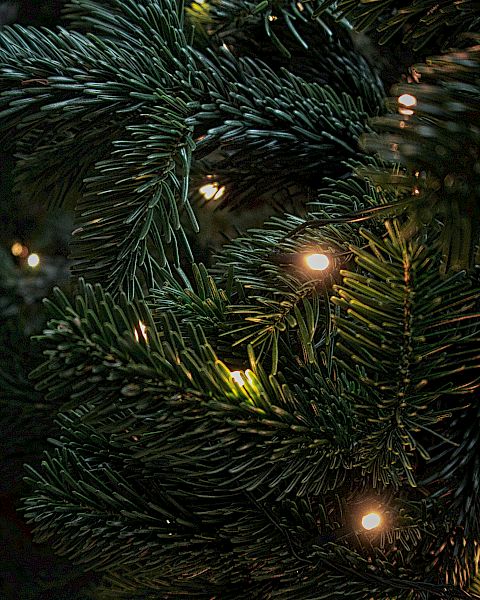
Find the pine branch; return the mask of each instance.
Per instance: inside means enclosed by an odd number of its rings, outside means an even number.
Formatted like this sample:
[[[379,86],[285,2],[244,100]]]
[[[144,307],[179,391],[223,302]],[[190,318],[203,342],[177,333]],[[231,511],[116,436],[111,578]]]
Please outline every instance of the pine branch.
[[[368,127],[367,122],[369,117],[360,98],[354,98],[345,92],[337,94],[330,87],[307,82],[283,69],[281,78],[264,64],[250,60],[238,60],[225,49],[220,60],[213,57],[205,65],[204,72],[199,76],[209,97],[208,103],[191,103],[193,115],[187,122],[194,126],[197,143],[196,155],[202,157],[219,148],[224,151],[225,159],[215,164],[215,172],[223,175],[222,184],[228,188],[221,201],[236,206],[253,194],[258,195],[268,189],[270,194],[291,184],[293,172],[297,181],[319,187],[322,178],[345,172],[342,160],[361,159],[363,154],[358,144],[358,138]],[[252,172],[252,164],[259,165],[269,176],[260,178],[257,170]],[[235,183],[235,195],[229,181],[230,176]]]
[[[18,27],[9,28],[2,32],[0,58],[2,63],[4,92],[0,102],[3,107],[0,117],[4,131],[15,129],[24,153],[19,182],[39,188],[40,181],[52,196],[52,204],[59,204],[75,182],[87,181],[86,190],[78,207],[77,241],[74,246],[74,256],[79,260],[76,270],[96,281],[106,281],[106,287],[115,291],[123,288],[131,294],[153,284],[158,262],[166,264],[165,246],[172,245],[178,262],[178,243],[188,249],[178,212],[184,210],[197,228],[187,200],[187,185],[192,143],[189,129],[183,124],[188,112],[178,88],[183,86],[187,91],[193,64],[182,29],[182,14],[166,0],[164,4],[115,3],[125,16],[111,13],[95,2],[76,3],[81,10],[87,11],[98,26],[109,29],[115,19],[115,41],[60,29],[56,33]],[[82,149],[75,166],[65,159],[65,153],[76,155],[78,146]],[[112,205],[112,196],[121,196],[116,206],[122,206],[124,214],[120,218]],[[132,42],[132,31],[140,24],[146,31]],[[69,186],[57,186],[59,175],[69,181]],[[101,247],[105,260],[98,264],[95,257]],[[46,152],[49,156],[47,178],[45,160]],[[154,246],[158,251],[157,256],[149,250]]]
[[[315,2],[300,4],[291,0],[282,0],[273,2],[269,0],[258,2],[231,0],[222,1],[215,0],[206,6],[193,0],[186,9],[186,13],[193,25],[200,28],[205,37],[230,33],[236,30],[244,31],[261,24],[267,37],[281,54],[291,59],[292,55],[284,36],[278,33],[276,20],[280,20],[300,47],[308,48],[308,44],[298,27],[299,23],[304,24],[311,22]],[[319,24],[331,34],[327,26],[318,19]]]
[[[222,326],[223,352],[229,352],[249,342],[255,348],[258,359],[271,360],[270,369],[275,373],[282,355],[287,348],[296,348],[307,362],[316,363],[325,343],[325,330],[329,328],[330,312],[326,305],[338,267],[348,265],[352,255],[348,246],[355,240],[360,244],[359,225],[342,219],[352,208],[359,209],[366,207],[376,208],[392,199],[375,191],[368,182],[349,178],[344,182],[333,182],[320,194],[317,202],[311,203],[311,212],[304,218],[287,215],[271,218],[262,229],[251,230],[223,247],[216,259],[215,274],[223,286],[230,277],[241,286],[227,311],[228,322]],[[330,258],[330,266],[326,272],[313,272],[306,266],[305,259],[311,252],[324,253]],[[323,217],[328,222],[320,228],[319,223]]]
[[[371,67],[354,42],[351,25],[347,21],[336,22],[330,14],[323,14],[321,19],[312,19],[313,2],[302,3],[286,1],[252,3],[224,0],[206,5],[193,2],[185,9],[197,31],[201,27],[206,39],[198,42],[199,47],[218,48],[224,44],[234,55],[261,61],[278,73],[284,68],[307,81],[331,87],[338,93],[346,91],[354,97],[361,97],[367,112],[374,114],[383,106],[383,86],[375,68]]]
[[[365,145],[368,150],[378,152],[383,159],[399,161],[404,168],[403,181],[395,180],[381,171],[365,170],[376,184],[385,187],[402,187],[405,196],[410,198],[410,220],[403,231],[406,237],[413,235],[427,223],[434,227],[437,220],[441,223],[441,251],[444,257],[443,270],[472,268],[478,260],[477,249],[480,232],[480,218],[478,192],[478,158],[480,154],[479,135],[475,124],[478,113],[478,89],[477,79],[480,67],[480,52],[477,46],[464,51],[431,58],[426,64],[416,66],[421,83],[414,85],[402,84],[394,87],[393,91],[398,97],[391,100],[391,108],[398,112],[373,120],[372,124],[381,135],[365,135]],[[399,100],[404,94],[408,94],[406,102],[413,102],[412,108],[405,108]]]
[[[148,114],[143,114],[141,122],[127,126],[122,140],[115,141],[111,158],[96,164],[96,175],[87,179],[87,192],[77,205],[77,228],[74,232],[73,250],[74,272],[93,281],[102,282],[107,290],[123,289],[132,297],[142,293],[142,284],[137,275],[141,270],[147,288],[153,287],[158,271],[167,261],[165,245],[174,246],[174,262],[179,262],[178,243],[188,252],[189,246],[180,223],[180,211],[185,211],[196,228],[196,221],[188,203],[188,176],[193,145],[182,115],[188,112],[178,99],[174,102],[167,98]],[[98,260],[96,248],[102,248],[102,261]]]
[[[420,238],[407,243],[401,236],[399,222],[387,223],[388,239],[380,240],[366,231],[361,232],[370,244],[368,249],[352,248],[359,266],[357,271],[341,271],[343,283],[335,287],[337,293],[331,300],[342,309],[336,321],[341,341],[337,346],[337,359],[354,378],[366,385],[360,410],[371,425],[371,432],[364,441],[363,452],[374,481],[400,483],[399,467],[412,486],[416,484],[412,464],[416,457],[428,460],[429,456],[421,441],[423,432],[434,432],[438,423],[448,416],[448,407],[438,405],[439,398],[477,388],[480,382],[475,372],[479,334],[476,324],[478,313],[470,281],[462,274],[439,278],[434,246],[428,251]],[[466,371],[468,382],[455,383],[455,374]]]
[[[358,29],[367,31],[376,29],[383,34],[380,40],[380,44],[387,44],[398,33],[404,43],[412,45],[415,50],[420,50],[427,44],[433,42],[441,47],[458,42],[458,37],[466,31],[477,31],[480,21],[476,2],[472,0],[457,2],[452,0],[434,1],[416,0],[412,2],[394,2],[390,0],[372,0],[366,3],[355,0],[342,0],[338,2],[331,0],[319,0],[320,6],[314,11],[313,16],[318,17],[327,9],[334,11],[337,16],[351,20]]]
[[[223,549],[237,520],[263,531],[267,522],[255,508],[246,523],[242,520],[251,502],[241,490],[245,487],[267,491],[265,476],[273,475],[279,489],[284,488],[285,462],[293,447],[304,448],[304,435],[321,436],[310,443],[307,454],[304,449],[288,470],[317,488],[318,461],[338,465],[338,450],[329,456],[327,439],[339,439],[329,428],[337,428],[334,419],[319,421],[305,399],[296,399],[288,389],[258,369],[244,388],[237,387],[229,373],[192,329],[189,341],[183,341],[171,320],[158,335],[145,309],[136,308],[123,297],[119,306],[98,287],[85,286],[73,305],[57,291],[55,303],[48,303],[54,317],[44,335],[48,361],[33,373],[52,398],[71,392],[72,410],[59,417],[64,433],[53,452],[46,456],[41,472],[30,469],[30,480],[37,492],[26,502],[27,517],[36,519],[37,540],[57,539],[56,550],[89,567],[121,575],[127,572],[136,585],[176,591],[233,589],[246,575],[244,558],[225,572],[225,559],[233,556]],[[270,564],[261,568],[280,572],[270,548],[280,536],[273,529],[265,539]],[[146,338],[135,341],[132,331],[140,317],[148,324]],[[230,481],[225,479],[225,453],[233,455],[235,467]],[[205,566],[205,577],[189,582],[201,561]],[[286,448],[280,441],[289,429],[297,432]],[[74,536],[69,525],[73,512],[80,527]],[[275,431],[280,437],[274,448],[260,441],[274,439]],[[120,534],[126,545],[117,547],[110,541]],[[313,422],[310,429],[301,423],[307,418]],[[338,395],[332,390],[331,404]],[[158,545],[159,535],[166,543]],[[267,471],[260,477],[259,467]],[[344,437],[349,446],[352,437]],[[88,529],[88,539],[81,533]],[[245,454],[247,440],[250,452]]]

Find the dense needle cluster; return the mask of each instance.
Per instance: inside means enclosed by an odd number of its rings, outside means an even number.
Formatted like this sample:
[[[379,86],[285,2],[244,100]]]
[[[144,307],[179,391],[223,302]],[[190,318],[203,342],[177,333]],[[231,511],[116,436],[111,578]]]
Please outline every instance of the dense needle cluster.
[[[394,52],[399,36],[424,52],[428,44],[427,25],[452,44],[480,18],[474,3],[414,3],[396,10],[390,2],[311,2],[218,0],[183,4],[174,0],[71,0],[64,9],[65,25],[54,31],[11,26],[0,34],[0,127],[5,141],[15,137],[18,185],[27,194],[48,193],[53,207],[76,196],[72,249],[75,295],[58,290],[46,303],[51,320],[39,339],[46,359],[31,375],[45,401],[62,408],[56,417],[61,429],[39,469],[27,467],[31,492],[23,507],[39,541],[49,541],[59,553],[104,576],[100,598],[153,599],[165,598],[322,600],[335,596],[356,600],[478,599],[480,448],[478,226],[478,100],[480,65],[474,36],[466,49],[441,54],[411,69],[387,100],[373,55],[362,56],[357,29],[384,30],[382,53]],[[272,217],[216,248],[208,265],[196,262],[197,215],[210,201],[236,218],[269,204]],[[408,110],[399,111],[398,95],[414,97]],[[320,270],[306,260],[312,254],[325,256]],[[215,188],[209,200],[199,189]]]

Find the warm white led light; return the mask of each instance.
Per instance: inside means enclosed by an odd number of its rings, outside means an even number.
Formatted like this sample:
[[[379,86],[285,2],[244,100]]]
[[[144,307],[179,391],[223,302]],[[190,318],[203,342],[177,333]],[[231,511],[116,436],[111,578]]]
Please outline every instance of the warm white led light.
[[[414,111],[411,109],[417,105],[417,101],[416,97],[410,94],[406,93],[398,96],[398,102],[400,105],[399,110],[400,114],[407,115],[414,115]]]
[[[305,260],[309,268],[313,270],[325,270],[329,265],[329,258],[325,254],[315,253],[307,256]]]
[[[245,382],[241,371],[235,371],[231,372],[232,379],[240,386],[242,386],[246,383]]]
[[[251,383],[252,383],[252,375],[251,377],[252,371],[248,368],[244,373],[241,371],[235,371],[231,372],[231,376],[234,381],[240,386],[244,386],[246,382]]]
[[[17,257],[22,255],[23,249],[24,248],[21,243],[17,242],[15,242],[11,247],[11,251],[12,255]]]
[[[381,522],[381,518],[380,515],[374,512],[372,512],[363,516],[362,521],[362,525],[366,530],[370,530],[375,528],[379,526]]]
[[[40,263],[40,258],[37,253],[33,253],[28,256],[27,261],[28,265],[32,268],[36,268]]]
[[[417,102],[417,101],[416,97],[410,94],[406,93],[399,96],[398,101],[402,105],[407,107],[411,107],[416,106]]]
[[[225,186],[220,187],[217,182],[213,182],[206,184],[198,190],[203,196],[206,200],[210,200],[214,199],[216,200],[222,197],[225,191]]]

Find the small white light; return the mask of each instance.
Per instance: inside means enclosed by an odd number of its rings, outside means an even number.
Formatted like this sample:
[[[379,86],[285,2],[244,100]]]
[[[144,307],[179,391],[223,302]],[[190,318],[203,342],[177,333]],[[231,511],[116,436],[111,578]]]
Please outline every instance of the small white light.
[[[230,373],[232,378],[239,386],[242,386],[246,383],[245,382],[243,378],[242,373],[241,371],[234,371]]]
[[[199,191],[203,196],[206,200],[210,200],[214,199],[216,200],[222,197],[225,191],[225,186],[220,187],[217,182],[211,182],[199,188]]]
[[[366,530],[370,530],[375,528],[379,526],[381,522],[381,518],[380,515],[374,512],[372,512],[363,516],[362,521],[362,525]]]
[[[140,331],[143,338],[146,342],[148,341],[147,334],[147,332],[145,324],[141,321],[139,321],[138,326],[139,324]],[[139,335],[137,329],[135,329],[134,332],[135,338],[138,343],[139,341]]]
[[[416,97],[410,94],[406,93],[398,97],[398,102],[400,105],[399,110],[400,114],[407,115],[413,115],[415,112],[411,109],[417,105],[417,101]]]
[[[38,254],[34,253],[33,253],[28,256],[27,261],[28,265],[32,268],[36,268],[40,263],[40,258]]]
[[[307,256],[305,260],[309,268],[313,270],[324,270],[328,268],[329,264],[329,258],[325,254],[315,253]]]
[[[416,105],[417,104],[417,100],[415,96],[414,96],[410,94],[406,93],[399,96],[398,101],[398,102],[404,106],[411,107]]]
[[[248,368],[243,374],[242,371],[235,371],[231,372],[231,376],[234,381],[241,387],[245,385],[246,381],[244,380],[246,379],[248,383],[252,383],[252,375],[251,377],[252,371]]]

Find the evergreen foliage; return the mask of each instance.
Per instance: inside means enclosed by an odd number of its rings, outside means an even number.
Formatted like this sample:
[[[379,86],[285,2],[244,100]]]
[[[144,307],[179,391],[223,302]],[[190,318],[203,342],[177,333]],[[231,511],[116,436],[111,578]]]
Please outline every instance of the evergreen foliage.
[[[39,468],[27,466],[31,491],[23,506],[39,540],[51,543],[57,552],[104,576],[101,598],[320,599],[338,596],[360,600],[479,599],[478,366],[480,336],[477,197],[477,48],[443,55],[418,69],[422,82],[395,87],[393,94],[415,91],[416,105],[409,115],[384,114],[398,104],[385,104],[378,71],[354,52],[347,17],[360,26],[394,27],[408,22],[422,46],[429,44],[423,28],[428,2],[416,3],[393,14],[390,2],[220,2],[184,6],[174,0],[72,0],[65,9],[66,26],[53,31],[12,26],[0,35],[0,120],[5,141],[13,136],[19,155],[18,186],[48,190],[54,206],[78,192],[72,250],[77,293],[56,292],[45,303],[50,320],[39,340],[45,359],[31,374],[37,390],[51,406],[63,405],[56,418],[60,430]],[[217,204],[238,214],[260,204],[271,204],[276,215],[218,249],[212,265],[197,264],[189,249],[196,230],[196,188],[201,181],[218,181],[227,188]],[[455,36],[470,10],[479,14],[473,3],[464,2],[452,22],[447,2],[435,22],[446,36]],[[329,256],[326,271],[310,271],[304,260],[312,251]],[[380,528],[362,529],[360,517],[373,510],[383,515]],[[297,202],[291,215],[280,207],[282,194]],[[273,57],[260,50],[262,35],[270,40]],[[296,72],[296,51],[311,55]]]
[[[400,162],[404,167],[402,181],[398,177],[390,183],[398,189],[403,188],[405,195],[410,197],[410,218],[403,233],[407,237],[434,219],[441,223],[441,251],[444,257],[445,268],[468,269],[478,263],[478,231],[480,220],[478,196],[479,148],[479,134],[476,118],[478,111],[478,83],[479,45],[459,52],[433,57],[426,64],[414,65],[419,84],[401,84],[394,86],[392,91],[399,99],[405,94],[412,96],[414,103],[413,109],[402,109],[400,114],[389,114],[374,120],[376,130],[381,133],[380,137],[365,136],[366,147],[375,149],[383,158]],[[376,173],[373,178],[385,188],[389,183],[389,178]]]
[[[459,2],[452,0],[444,0],[440,2],[429,0],[415,0],[411,2],[394,2],[390,0],[371,0],[367,2],[357,2],[353,0],[319,0],[313,14],[318,17],[325,9],[332,8],[336,14],[348,18],[361,30],[369,30],[376,29],[382,33],[380,43],[384,44],[390,41],[395,36],[407,44],[412,44],[415,50],[419,50],[427,44],[432,43],[439,46],[458,41],[458,36],[468,31],[478,31],[479,19],[478,7],[474,1],[466,0]]]

